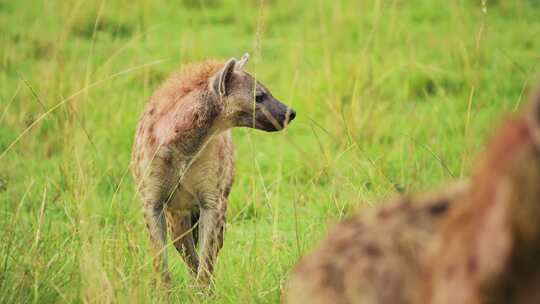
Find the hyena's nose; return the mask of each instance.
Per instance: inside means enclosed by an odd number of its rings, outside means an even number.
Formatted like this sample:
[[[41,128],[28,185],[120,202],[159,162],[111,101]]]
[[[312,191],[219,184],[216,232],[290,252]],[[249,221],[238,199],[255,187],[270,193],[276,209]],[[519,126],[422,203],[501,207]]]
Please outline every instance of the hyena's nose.
[[[290,109],[288,120],[289,122],[293,120],[296,116],[296,112],[292,109]]]

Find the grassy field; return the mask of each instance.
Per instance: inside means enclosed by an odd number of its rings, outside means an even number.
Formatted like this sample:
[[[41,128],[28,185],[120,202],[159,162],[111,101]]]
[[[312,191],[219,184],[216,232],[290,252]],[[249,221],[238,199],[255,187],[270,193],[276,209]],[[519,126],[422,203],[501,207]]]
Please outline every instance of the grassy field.
[[[540,4],[537,0],[493,1],[454,0],[292,1],[273,0],[249,1],[22,1],[0,0],[0,259],[0,303],[126,302],[135,303],[159,302],[278,303],[287,274],[296,261],[322,237],[328,225],[358,208],[371,208],[380,200],[404,192],[421,191],[459,177],[466,177],[488,135],[501,117],[519,107],[539,72],[540,48]],[[153,288],[148,239],[129,168],[131,146],[136,123],[146,101],[162,80],[185,63],[211,58],[239,57],[248,50],[253,56],[247,68],[272,90],[275,96],[294,107],[299,115],[286,132],[270,134],[248,129],[235,129],[237,175],[232,194],[226,238],[216,270],[217,291],[213,299],[200,298],[189,286],[190,278],[172,245],[168,248],[175,289],[168,295]]]

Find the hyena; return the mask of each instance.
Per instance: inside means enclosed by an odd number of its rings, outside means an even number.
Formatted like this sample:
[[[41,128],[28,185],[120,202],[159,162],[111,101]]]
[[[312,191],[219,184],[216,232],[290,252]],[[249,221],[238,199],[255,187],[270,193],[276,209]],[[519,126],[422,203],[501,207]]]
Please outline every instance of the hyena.
[[[187,66],[179,73],[171,77],[154,93],[146,107],[139,122],[135,137],[132,154],[132,173],[143,204],[145,222],[150,235],[155,268],[164,282],[170,282],[166,252],[167,225],[170,229],[172,241],[198,282],[204,286],[210,285],[215,261],[222,246],[228,198],[234,179],[234,159],[233,142],[230,129],[234,127],[248,127],[270,132],[282,130],[295,118],[295,111],[274,98],[268,89],[243,69],[249,57],[247,53],[239,60],[232,58],[226,62],[212,61]]]

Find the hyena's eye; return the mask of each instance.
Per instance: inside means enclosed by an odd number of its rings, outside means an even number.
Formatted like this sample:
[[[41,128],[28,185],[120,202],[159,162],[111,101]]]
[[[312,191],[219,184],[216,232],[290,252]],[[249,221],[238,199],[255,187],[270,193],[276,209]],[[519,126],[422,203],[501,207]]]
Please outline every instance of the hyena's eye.
[[[258,104],[259,103],[263,102],[266,97],[266,94],[264,92],[260,92],[255,96],[255,100]]]

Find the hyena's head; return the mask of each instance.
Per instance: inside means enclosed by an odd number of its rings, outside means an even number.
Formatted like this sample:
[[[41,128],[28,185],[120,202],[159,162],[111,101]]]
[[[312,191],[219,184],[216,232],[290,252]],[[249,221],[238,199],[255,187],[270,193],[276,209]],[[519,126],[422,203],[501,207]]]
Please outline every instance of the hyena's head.
[[[251,75],[242,69],[250,56],[246,54],[239,60],[232,58],[227,61],[223,68],[214,75],[211,82],[211,89],[216,95],[219,100],[224,106],[223,114],[228,126],[235,127],[248,127],[270,132],[278,131],[283,129],[297,116],[295,111],[272,96],[271,92]]]

